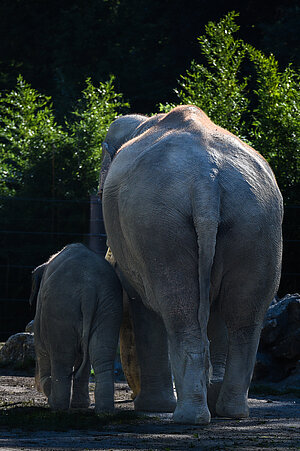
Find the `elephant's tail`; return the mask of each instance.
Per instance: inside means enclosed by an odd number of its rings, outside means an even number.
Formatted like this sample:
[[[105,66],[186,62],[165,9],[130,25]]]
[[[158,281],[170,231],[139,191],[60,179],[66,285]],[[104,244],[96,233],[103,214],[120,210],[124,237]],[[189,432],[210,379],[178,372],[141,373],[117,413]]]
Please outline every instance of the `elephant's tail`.
[[[197,237],[198,251],[198,270],[199,298],[198,319],[201,331],[203,343],[206,343],[207,356],[206,361],[208,379],[208,383],[211,376],[211,369],[209,353],[209,343],[207,337],[207,328],[210,310],[210,300],[211,274],[216,250],[217,236],[220,219],[220,198],[218,180],[212,177],[206,188],[205,196],[201,190],[201,185],[193,207],[193,221]]]

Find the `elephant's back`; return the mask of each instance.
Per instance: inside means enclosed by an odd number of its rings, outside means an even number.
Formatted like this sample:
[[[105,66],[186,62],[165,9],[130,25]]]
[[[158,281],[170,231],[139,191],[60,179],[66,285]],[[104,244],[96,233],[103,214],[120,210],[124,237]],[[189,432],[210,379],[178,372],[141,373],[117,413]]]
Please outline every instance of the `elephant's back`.
[[[270,167],[260,154],[231,134],[219,128],[205,129],[201,123],[201,127],[174,129],[156,127],[150,134],[150,130],[123,146],[121,150],[113,161],[104,186],[104,205],[108,197],[110,203],[113,198],[118,197],[120,193],[129,191],[138,194],[139,199],[143,199],[147,202],[152,198],[159,200],[165,198],[171,202],[176,201],[183,196],[191,196],[190,192],[200,189],[204,192],[209,181],[214,178],[220,187],[221,194],[227,202],[232,199],[230,209],[235,210],[234,205],[240,202],[244,205],[253,203],[271,205],[282,210],[282,198],[272,171]]]
[[[203,184],[207,177],[217,177],[222,192],[229,197],[236,197],[236,193],[243,193],[243,203],[253,200],[271,205],[282,210],[282,198],[273,173],[267,161],[256,151],[246,143],[228,131],[214,124],[202,110],[192,105],[184,105],[173,109],[170,113],[156,116],[152,127],[146,127],[151,118],[142,125],[140,129],[145,131],[126,143],[121,149],[112,165],[110,175],[115,176],[113,184],[115,190],[119,183],[124,186],[131,181],[135,184],[141,177],[150,189],[164,185],[168,181],[176,181],[180,189],[180,183]]]
[[[193,222],[195,202],[201,201],[210,216],[214,216],[219,223],[234,224],[236,228],[261,227],[263,223],[272,224],[278,231],[281,227],[282,215],[282,198],[271,168],[260,154],[232,134],[217,126],[200,110],[194,107],[183,106],[175,109],[169,114],[162,117],[154,126],[125,144],[112,162],[104,185],[103,200],[104,220],[114,228],[117,223],[121,229],[127,222],[134,226],[137,220],[148,228],[172,228],[176,223],[180,230]]]

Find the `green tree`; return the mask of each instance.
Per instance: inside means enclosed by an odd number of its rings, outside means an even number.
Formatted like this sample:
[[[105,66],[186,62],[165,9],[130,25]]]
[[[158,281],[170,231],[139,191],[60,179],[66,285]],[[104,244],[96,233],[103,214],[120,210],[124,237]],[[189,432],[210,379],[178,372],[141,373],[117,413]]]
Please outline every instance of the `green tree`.
[[[66,123],[66,127],[69,137],[68,144],[73,150],[73,157],[76,162],[71,178],[75,183],[84,184],[83,191],[87,192],[93,188],[96,189],[101,163],[101,146],[110,124],[120,113],[124,113],[129,107],[128,103],[124,102],[122,94],[115,93],[114,83],[115,77],[111,76],[107,82],[100,82],[97,87],[93,86],[90,77],[86,81],[86,86],[82,93],[82,97],[78,101],[75,109],[73,113],[73,120]]]
[[[45,96],[39,93],[26,83],[21,75],[17,79],[16,88],[10,92],[0,97],[0,189],[2,194],[15,194],[20,191],[29,180],[31,172],[45,154],[51,154],[56,145],[64,139],[64,133],[61,127],[56,124],[50,97]]]
[[[299,169],[300,125],[300,75],[290,65],[281,73],[278,68],[278,63],[273,55],[268,56],[248,45],[247,48],[250,59],[254,63],[256,75],[254,91],[254,102],[251,114],[252,121],[249,125],[248,132],[249,139],[257,150],[263,154],[273,168],[279,185],[286,196],[286,201],[297,201],[295,187],[299,182]]]
[[[101,150],[101,143],[111,121],[127,107],[120,94],[114,92],[113,77],[95,87],[89,79],[69,121],[59,125],[55,122],[55,115],[50,98],[39,93],[19,75],[15,89],[0,98],[0,212],[0,262],[9,267],[9,263],[20,265],[36,265],[44,261],[52,254],[71,241],[85,240],[82,234],[86,234],[89,226],[89,193],[97,188],[100,168]],[[26,277],[18,273],[14,282],[14,298],[24,298],[29,293],[21,295],[30,280],[30,271]],[[4,278],[3,285],[8,290],[8,279]]]
[[[101,144],[109,125],[120,112],[124,111],[129,105],[122,100],[122,95],[114,91],[114,77],[95,88],[89,78],[86,82],[86,87],[82,93],[82,98],[78,100],[72,119],[59,126],[55,121],[55,117],[50,98],[39,93],[24,81],[23,77],[19,75],[16,88],[0,98],[0,191],[2,195],[30,195],[42,197],[65,198],[86,197],[90,191],[96,189],[100,167],[101,155]]]
[[[206,33],[198,38],[202,53],[206,61],[206,65],[192,61],[191,66],[186,75],[182,76],[179,82],[179,88],[175,90],[181,104],[193,104],[204,110],[214,122],[236,134],[241,134],[245,125],[244,118],[244,114],[247,110],[249,102],[246,91],[247,82],[247,78],[242,78],[240,74],[241,70],[241,65],[244,59],[246,50],[243,41],[234,38],[234,34],[238,31],[239,27],[235,22],[235,17],[239,15],[232,11],[218,23],[211,22],[205,27]]]

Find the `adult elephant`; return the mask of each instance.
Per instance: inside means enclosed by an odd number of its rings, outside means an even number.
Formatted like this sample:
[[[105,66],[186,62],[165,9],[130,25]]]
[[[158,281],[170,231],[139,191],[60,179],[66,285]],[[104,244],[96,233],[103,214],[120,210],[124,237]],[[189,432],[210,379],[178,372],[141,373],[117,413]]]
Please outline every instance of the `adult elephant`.
[[[103,193],[103,211],[108,242],[123,277],[123,283],[130,297],[141,380],[141,390],[135,401],[135,408],[142,410],[174,410],[174,402],[170,366],[168,358],[168,345],[177,394],[177,405],[173,417],[176,422],[206,424],[211,420],[207,402],[207,386],[212,410],[220,416],[243,418],[249,415],[247,397],[264,315],[278,287],[281,267],[282,245],[281,229],[283,209],[281,195],[270,167],[260,154],[232,134],[216,125],[199,109],[193,106],[179,106],[167,114],[160,114],[149,118],[138,115],[121,116],[111,124],[103,145],[106,152],[102,168],[100,189]]]

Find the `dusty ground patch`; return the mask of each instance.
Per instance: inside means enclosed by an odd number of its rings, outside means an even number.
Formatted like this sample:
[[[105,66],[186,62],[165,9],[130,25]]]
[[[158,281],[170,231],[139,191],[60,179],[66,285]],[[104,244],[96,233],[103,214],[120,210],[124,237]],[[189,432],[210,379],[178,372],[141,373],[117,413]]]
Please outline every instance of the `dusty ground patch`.
[[[291,450],[300,449],[300,399],[291,395],[258,395],[250,399],[251,417],[247,420],[213,419],[210,425],[203,427],[173,424],[169,414],[156,414],[136,417],[132,415],[133,405],[130,395],[131,393],[126,383],[116,383],[116,391],[115,395],[117,416],[96,420],[91,412],[87,412],[86,416],[92,418],[91,427],[85,422],[83,430],[77,422],[76,429],[69,430],[66,424],[66,430],[39,430],[36,424],[30,424],[29,416],[40,411],[51,416],[52,412],[46,409],[46,399],[34,389],[34,378],[8,373],[0,376],[0,448],[7,450],[45,450],[125,450],[129,449],[146,450],[187,450],[192,448],[200,450],[227,450],[236,449],[255,450],[260,449]],[[7,423],[7,415],[13,414],[18,424]],[[25,429],[19,421],[19,417],[24,418]],[[62,423],[62,428],[54,426],[53,429],[65,429]],[[93,382],[90,385],[92,400]]]

